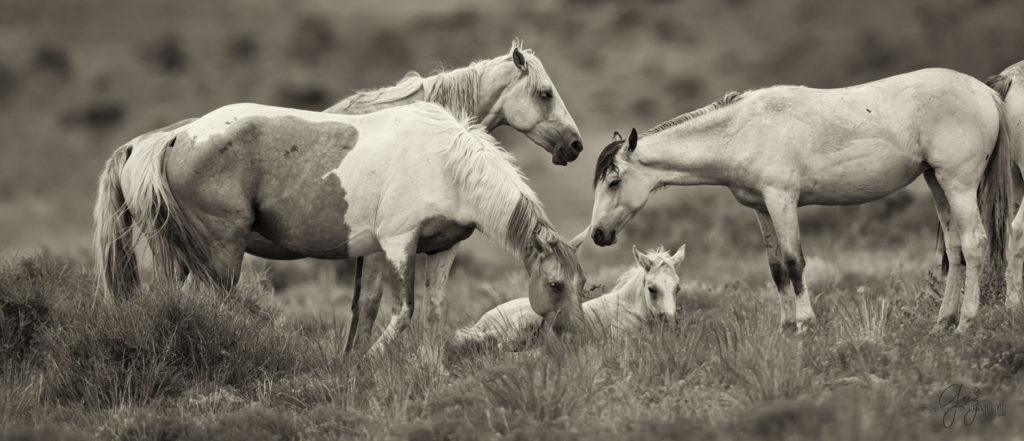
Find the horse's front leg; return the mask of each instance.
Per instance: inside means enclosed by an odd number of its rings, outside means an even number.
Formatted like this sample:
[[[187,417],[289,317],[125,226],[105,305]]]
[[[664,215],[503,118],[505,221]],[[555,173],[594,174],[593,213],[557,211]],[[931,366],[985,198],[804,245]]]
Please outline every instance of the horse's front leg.
[[[764,200],[773,225],[784,265],[795,293],[795,319],[797,332],[804,332],[815,319],[815,314],[811,305],[811,293],[804,276],[805,261],[800,241],[800,236],[797,212],[797,196],[789,192],[771,189],[765,189],[764,194]]]
[[[443,322],[447,282],[456,253],[458,244],[451,248],[426,257],[425,272],[425,284],[428,309],[426,323],[432,325],[437,325]]]
[[[380,241],[387,263],[387,277],[393,293],[400,294],[401,301],[394,304],[391,321],[381,336],[371,347],[370,352],[379,355],[403,332],[409,327],[414,310],[414,292],[415,260],[417,240],[419,235],[417,229],[410,232],[392,237]]]
[[[755,210],[767,256],[773,281],[777,289],[780,303],[780,324],[783,330],[796,330],[795,309],[794,298],[788,294],[790,287],[790,277],[784,261],[772,221],[770,215],[766,212]]]

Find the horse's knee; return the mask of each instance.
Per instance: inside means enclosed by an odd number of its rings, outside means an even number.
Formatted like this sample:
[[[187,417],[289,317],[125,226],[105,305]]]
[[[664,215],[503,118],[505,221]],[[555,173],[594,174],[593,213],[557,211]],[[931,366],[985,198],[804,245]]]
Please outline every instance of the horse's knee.
[[[802,274],[805,264],[804,256],[800,253],[786,254],[783,260],[786,268],[789,274],[790,278],[799,278]]]

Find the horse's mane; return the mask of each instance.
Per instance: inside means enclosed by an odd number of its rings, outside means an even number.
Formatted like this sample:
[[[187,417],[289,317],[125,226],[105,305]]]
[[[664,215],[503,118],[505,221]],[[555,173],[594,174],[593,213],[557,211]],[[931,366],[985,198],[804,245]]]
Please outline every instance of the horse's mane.
[[[742,98],[745,92],[730,91],[721,98],[710,104],[695,110],[678,116],[662,123],[642,133],[641,136],[645,136],[657,133],[669,128],[694,119],[712,112],[718,109],[725,107],[738,101]]]
[[[513,158],[483,126],[471,122],[471,118],[463,114],[458,121],[448,112],[441,112],[438,105],[430,103],[417,103],[409,106],[425,111],[423,117],[432,119],[453,128],[454,140],[442,149],[445,171],[484,217],[481,221],[495,240],[505,243],[517,257],[524,257],[533,245],[533,237],[538,234],[559,239],[553,249],[561,262],[577,262],[574,249],[558,236],[534,191],[527,185],[525,177],[520,169],[514,165]]]
[[[532,50],[523,48],[521,39],[516,38],[513,42],[509,53],[495,58],[476,60],[467,66],[447,71],[441,68],[428,77],[423,77],[415,71],[410,71],[395,85],[359,91],[328,108],[326,112],[357,114],[378,110],[379,106],[402,101],[422,91],[424,95],[424,101],[437,103],[456,115],[477,115],[477,92],[481,75],[485,68],[511,60],[512,49],[518,49],[523,53],[527,66],[526,72],[530,87],[534,87],[544,70],[543,66]]]

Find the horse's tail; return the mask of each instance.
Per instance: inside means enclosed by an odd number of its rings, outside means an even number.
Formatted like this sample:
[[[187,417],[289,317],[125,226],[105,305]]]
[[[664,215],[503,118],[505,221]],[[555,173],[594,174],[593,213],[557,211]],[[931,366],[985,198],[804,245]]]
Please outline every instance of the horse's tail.
[[[95,260],[98,293],[105,296],[115,295],[124,296],[136,289],[139,284],[138,268],[132,232],[133,218],[127,207],[121,183],[121,174],[125,163],[133,151],[130,144],[118,148],[108,160],[100,177],[97,200],[94,209],[94,236],[93,245]]]
[[[979,207],[981,211],[983,222],[989,236],[990,261],[1005,263],[1005,249],[1010,223],[1013,218],[1011,195],[1013,163],[1014,159],[1005,111],[1004,100],[1010,84],[1009,78],[998,75],[987,79],[986,84],[996,92],[993,98],[999,114],[999,129],[997,141],[991,156],[978,192]]]
[[[1013,153],[1007,125],[1004,102],[1013,78],[1005,72],[989,77],[984,83],[994,91],[993,98],[999,114],[999,131],[997,141],[989,160],[981,183],[978,190],[978,202],[984,226],[989,237],[990,262],[1005,262],[1005,242],[1014,213],[1010,212],[1012,207],[1011,196],[1013,161]],[[944,241],[944,233],[940,226],[937,236],[937,244],[942,257],[942,274],[948,273],[949,262]]]
[[[183,281],[186,275],[190,275],[202,283],[215,284],[222,282],[209,265],[209,249],[197,227],[191,222],[173,195],[166,176],[165,153],[175,144],[176,136],[173,132],[164,132],[144,140],[145,148],[135,148],[136,155],[144,154],[143,165],[133,179],[133,186],[127,193],[127,205],[131,208],[138,226],[152,251],[154,268],[157,276],[172,281]]]

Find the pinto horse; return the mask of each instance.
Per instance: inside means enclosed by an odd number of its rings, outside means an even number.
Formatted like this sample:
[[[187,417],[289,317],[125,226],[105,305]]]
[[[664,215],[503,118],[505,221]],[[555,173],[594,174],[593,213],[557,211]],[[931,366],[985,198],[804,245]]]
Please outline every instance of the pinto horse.
[[[480,122],[489,132],[505,124],[526,135],[533,142],[551,154],[552,163],[563,166],[576,159],[584,147],[578,129],[541,61],[532,50],[524,48],[521,40],[515,38],[508,53],[494,58],[477,61],[465,67],[436,73],[425,78],[412,71],[395,85],[357,92],[324,111],[329,113],[362,114],[419,101],[435,102],[456,115],[467,115]],[[383,255],[378,253],[366,258],[365,269],[369,277],[363,283],[364,257],[357,258],[351,325],[346,350],[369,338],[383,292],[383,279],[387,263]],[[427,322],[438,322],[442,314],[448,276],[456,254],[457,245],[447,250],[427,255],[425,261]],[[257,233],[251,233],[246,252],[257,256],[272,259],[295,259],[303,257],[276,246]],[[369,295],[360,296],[364,289]]]
[[[985,260],[1001,258],[1008,211],[1006,192],[1010,179],[1003,101],[992,89],[972,77],[947,69],[924,69],[846,88],[824,90],[795,86],[779,86],[730,94],[708,106],[667,121],[639,136],[634,128],[627,141],[615,140],[600,153],[594,177],[595,197],[591,225],[593,240],[599,245],[614,244],[616,233],[645,205],[651,191],[669,185],[726,185],[740,203],[755,210],[768,256],[770,270],[779,293],[782,325],[802,331],[815,317],[805,277],[797,214],[798,205],[854,205],[875,200],[901,189],[923,173],[934,198],[950,265],[935,331],[957,324],[957,332],[966,332],[978,310],[979,280]],[[959,294],[967,283],[961,306]],[[785,294],[791,284],[795,295]]]
[[[102,174],[95,214],[98,273],[104,291],[122,295],[138,286],[131,230],[134,224],[149,241],[160,275],[180,278],[186,273],[198,282],[229,290],[237,283],[249,235],[256,232],[283,249],[309,258],[340,259],[383,252],[394,291],[402,294],[401,310],[372,349],[378,352],[408,327],[413,311],[414,255],[419,252],[433,253],[449,249],[478,229],[521,259],[530,277],[530,302],[535,311],[551,320],[556,331],[568,330],[581,314],[579,296],[585,278],[574,253],[557,235],[535,195],[507,154],[480,126],[458,121],[447,111],[436,104],[418,103],[363,115],[342,115],[249,104],[224,106],[188,124],[163,130],[133,141],[115,151]]]

